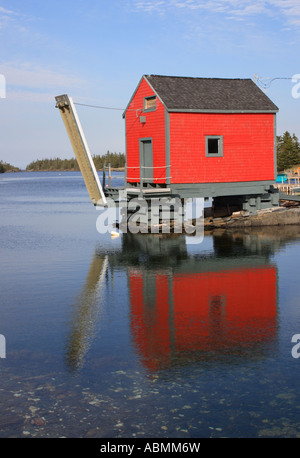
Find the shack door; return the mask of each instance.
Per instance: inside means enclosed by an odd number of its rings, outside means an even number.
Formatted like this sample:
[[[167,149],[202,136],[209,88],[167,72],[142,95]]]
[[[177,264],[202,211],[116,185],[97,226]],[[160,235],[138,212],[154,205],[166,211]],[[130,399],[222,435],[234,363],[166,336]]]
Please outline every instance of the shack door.
[[[145,182],[153,182],[153,158],[152,139],[150,138],[146,138],[144,139],[140,139],[140,175]]]

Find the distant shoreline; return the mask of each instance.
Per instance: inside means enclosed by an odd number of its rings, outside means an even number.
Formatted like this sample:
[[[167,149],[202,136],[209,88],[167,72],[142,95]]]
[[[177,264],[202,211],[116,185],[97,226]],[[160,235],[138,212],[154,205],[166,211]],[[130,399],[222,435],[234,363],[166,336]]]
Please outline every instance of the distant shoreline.
[[[11,173],[15,173],[24,172],[22,171],[24,170],[18,169],[14,168],[16,169],[11,169],[5,170],[1,172],[0,173],[0,174]]]
[[[1,173],[16,173],[23,172],[21,173],[32,172],[80,172],[80,170],[74,169],[56,169],[38,170],[32,169],[28,170],[14,169],[9,169],[11,170],[6,170],[3,172]],[[123,167],[121,168],[111,168],[111,171],[114,172],[121,172],[125,170],[125,168]],[[99,172],[103,172],[103,169],[100,169],[96,171]]]

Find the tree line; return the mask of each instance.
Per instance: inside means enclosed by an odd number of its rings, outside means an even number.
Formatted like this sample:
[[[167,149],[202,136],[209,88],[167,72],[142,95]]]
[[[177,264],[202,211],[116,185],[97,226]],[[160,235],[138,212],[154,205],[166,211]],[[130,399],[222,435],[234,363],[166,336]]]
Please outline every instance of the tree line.
[[[69,171],[79,171],[79,167],[76,158],[67,159],[63,159],[56,157],[58,158],[36,160],[27,165],[26,171]],[[104,156],[94,155],[93,158],[96,170],[102,170],[105,164],[107,167],[110,162],[111,167],[115,169],[124,168],[125,164],[125,153],[112,153],[108,151]]]
[[[298,139],[294,133],[292,135],[287,131],[282,135],[277,137],[277,171],[280,172],[293,168],[296,166],[300,165],[300,145]]]
[[[13,171],[13,172],[20,171],[20,169],[6,162],[3,162],[1,159],[0,161],[0,173],[3,173]]]

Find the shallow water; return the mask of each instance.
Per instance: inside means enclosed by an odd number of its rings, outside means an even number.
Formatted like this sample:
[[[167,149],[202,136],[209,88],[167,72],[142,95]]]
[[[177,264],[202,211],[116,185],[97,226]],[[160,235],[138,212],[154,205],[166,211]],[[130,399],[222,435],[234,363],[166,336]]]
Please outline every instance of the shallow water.
[[[167,236],[125,234],[116,239],[96,231],[97,210],[91,204],[80,173],[30,173],[0,174],[0,333],[5,339],[6,358],[0,358],[0,437],[104,437],[191,438],[214,437],[300,437],[299,359],[292,356],[292,336],[300,333],[300,289],[299,276],[300,232],[298,227],[206,234],[202,243],[190,245],[185,235]],[[114,173],[113,185],[122,185],[122,174]]]

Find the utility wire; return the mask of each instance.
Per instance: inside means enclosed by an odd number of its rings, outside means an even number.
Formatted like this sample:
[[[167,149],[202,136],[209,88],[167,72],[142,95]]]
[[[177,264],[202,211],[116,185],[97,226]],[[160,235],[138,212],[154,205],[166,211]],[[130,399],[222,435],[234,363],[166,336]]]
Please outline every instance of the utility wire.
[[[117,108],[109,107],[94,105],[85,104],[76,102],[74,102],[75,105],[79,105],[88,107],[101,109],[116,110],[123,111],[126,109],[122,108]]]
[[[259,78],[258,75],[255,75],[255,79],[258,84],[262,87],[265,88],[269,88],[273,81],[278,80],[291,80],[294,78],[290,77],[279,77],[269,78],[267,77],[263,78]],[[262,79],[269,80],[268,82],[263,82]]]
[[[110,107],[95,105],[86,104],[82,103],[74,102],[75,105],[85,106],[88,107],[100,109],[113,110],[121,111],[125,111],[126,109],[127,108],[120,108]],[[138,111],[143,111],[140,109],[127,109],[128,112],[129,111],[133,111],[137,112]]]

